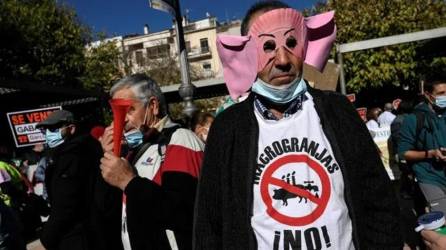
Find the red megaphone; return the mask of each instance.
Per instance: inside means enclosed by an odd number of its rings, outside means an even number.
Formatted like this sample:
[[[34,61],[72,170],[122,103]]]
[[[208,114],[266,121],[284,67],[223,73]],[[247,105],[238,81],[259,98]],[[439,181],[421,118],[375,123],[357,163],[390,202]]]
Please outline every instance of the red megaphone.
[[[113,151],[115,155],[119,157],[121,152],[121,141],[122,139],[125,120],[125,117],[132,103],[132,100],[119,98],[114,98],[116,99],[111,99],[109,102],[111,106],[113,114]]]

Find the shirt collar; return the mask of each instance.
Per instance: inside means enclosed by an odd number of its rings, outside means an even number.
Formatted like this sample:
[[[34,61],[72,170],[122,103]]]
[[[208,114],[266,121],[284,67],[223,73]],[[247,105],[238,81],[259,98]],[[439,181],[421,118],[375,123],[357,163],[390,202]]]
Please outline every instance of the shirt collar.
[[[284,112],[283,116],[284,118],[289,117],[296,113],[298,111],[302,109],[302,106],[303,102],[307,100],[308,98],[304,93],[300,94],[296,98],[291,101],[289,106]],[[261,100],[256,94],[254,97],[254,104],[255,108],[262,116],[265,120],[280,120],[269,110],[268,110]]]

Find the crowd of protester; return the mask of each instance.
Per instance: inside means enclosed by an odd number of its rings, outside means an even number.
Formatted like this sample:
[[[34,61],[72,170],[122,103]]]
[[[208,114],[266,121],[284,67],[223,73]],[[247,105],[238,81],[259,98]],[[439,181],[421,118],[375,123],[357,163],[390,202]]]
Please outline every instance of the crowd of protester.
[[[389,149],[391,164],[397,165],[401,174],[398,178],[398,187],[397,192],[402,200],[411,200],[410,204],[406,209],[414,209],[410,212],[402,210],[402,222],[416,221],[416,217],[420,216],[430,211],[439,211],[446,213],[445,191],[446,171],[443,166],[445,161],[446,130],[444,117],[446,109],[443,99],[446,92],[446,78],[443,72],[436,72],[426,77],[423,90],[422,100],[418,102],[416,97],[402,100],[395,108],[390,102],[384,105],[384,112],[378,107],[373,107],[368,110],[366,124],[373,138],[377,129],[390,128]],[[405,236],[408,241],[413,240],[413,234],[406,234],[415,227],[417,223],[407,223]],[[429,240],[436,239],[442,239],[434,232],[422,232],[423,236],[427,236]],[[434,247],[434,243],[424,242]],[[421,241],[413,244],[422,245]]]

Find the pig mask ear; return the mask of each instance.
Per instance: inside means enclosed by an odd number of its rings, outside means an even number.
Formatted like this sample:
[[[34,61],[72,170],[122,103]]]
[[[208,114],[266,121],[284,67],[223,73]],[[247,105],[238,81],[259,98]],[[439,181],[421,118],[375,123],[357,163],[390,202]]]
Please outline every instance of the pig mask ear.
[[[237,101],[237,99],[248,91],[251,87],[257,76],[257,49],[254,40],[249,36],[217,35],[217,48],[223,69],[224,78],[230,95],[233,100]]]
[[[320,72],[324,68],[331,49],[336,37],[336,26],[334,20],[334,11],[324,13],[309,17],[305,19],[305,23],[307,27],[307,37],[308,41],[305,62],[306,63],[317,68]]]

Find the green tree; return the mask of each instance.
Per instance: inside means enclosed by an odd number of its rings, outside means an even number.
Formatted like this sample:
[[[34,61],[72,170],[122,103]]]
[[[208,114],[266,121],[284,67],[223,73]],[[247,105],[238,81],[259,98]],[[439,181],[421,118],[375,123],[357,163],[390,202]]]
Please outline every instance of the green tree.
[[[53,0],[1,0],[0,5],[0,32],[2,36],[0,47],[0,78],[25,79],[54,84],[78,84],[78,78],[84,70],[84,46],[89,39],[89,29],[81,24],[73,10],[65,6],[59,5]]]
[[[319,3],[311,10],[307,11],[307,15],[330,10],[336,10],[337,38],[337,43],[340,44],[376,38],[413,32],[441,27],[446,25],[446,2],[442,0],[374,0],[370,1],[358,0],[329,0],[325,3]],[[355,92],[370,87],[380,87],[386,84],[391,84],[398,86],[406,84],[415,89],[421,76],[430,71],[446,67],[446,58],[437,56],[423,57],[424,42],[415,42],[343,54],[344,58],[344,68],[348,89]]]
[[[197,108],[197,112],[204,112],[215,113],[215,112],[219,106],[221,106],[224,102],[226,98],[226,96],[222,96],[218,97],[215,97],[203,99],[194,100],[194,104],[195,104]],[[184,119],[185,115],[183,113],[184,105],[183,101],[179,103],[171,103],[169,104],[169,108],[170,116],[174,119]]]
[[[85,70],[81,78],[80,78],[83,84],[86,89],[92,89],[102,91],[108,91],[114,82],[124,76],[125,72],[122,71],[120,66],[122,54],[118,48],[116,43],[120,41],[100,39],[100,41],[85,48]]]

